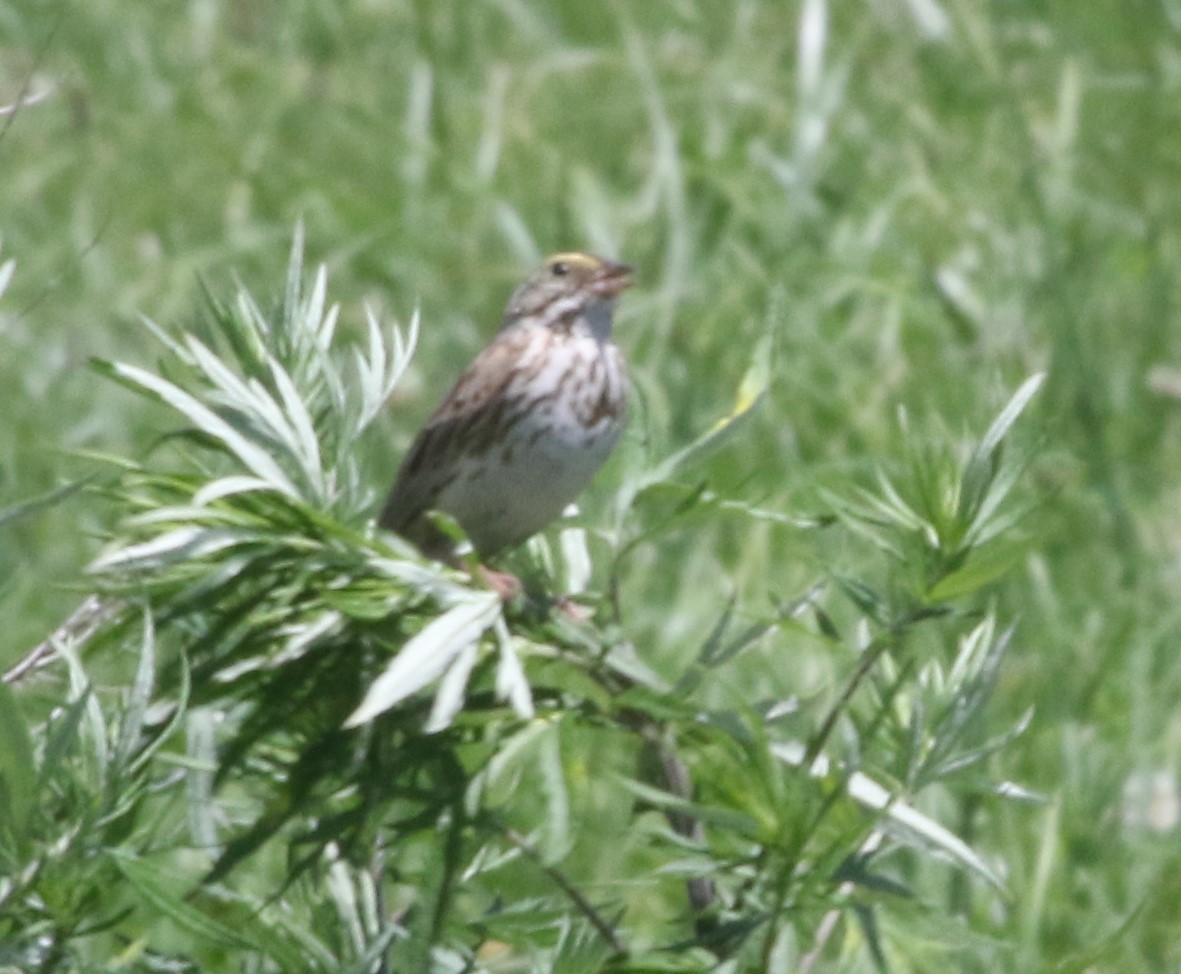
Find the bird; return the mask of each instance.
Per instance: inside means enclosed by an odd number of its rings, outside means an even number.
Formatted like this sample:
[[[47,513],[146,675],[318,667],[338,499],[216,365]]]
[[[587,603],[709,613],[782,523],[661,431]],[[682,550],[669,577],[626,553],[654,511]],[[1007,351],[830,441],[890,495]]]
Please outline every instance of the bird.
[[[442,512],[457,521],[481,559],[486,560],[525,541],[551,523],[585,489],[616,446],[625,427],[630,385],[626,363],[612,336],[617,297],[635,281],[632,266],[578,251],[549,256],[510,296],[498,333],[460,376],[417,435],[404,458],[378,523],[409,541],[429,558],[455,563],[458,554],[455,540],[436,523],[430,512]]]

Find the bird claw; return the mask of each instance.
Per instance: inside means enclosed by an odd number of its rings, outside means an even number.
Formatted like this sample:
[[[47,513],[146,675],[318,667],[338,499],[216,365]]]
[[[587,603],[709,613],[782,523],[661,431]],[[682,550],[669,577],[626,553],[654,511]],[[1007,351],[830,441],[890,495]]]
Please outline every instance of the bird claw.
[[[494,570],[483,564],[476,566],[476,572],[481,581],[498,595],[505,604],[516,602],[525,594],[525,587],[519,578],[511,573]],[[567,596],[558,596],[552,600],[551,607],[572,621],[578,623],[586,623],[594,617],[594,609],[576,602]]]
[[[574,602],[569,596],[559,596],[553,600],[553,607],[573,621],[579,623],[589,622],[594,617],[594,608]]]
[[[510,573],[496,571],[482,564],[477,567],[480,579],[499,596],[503,602],[510,603],[518,599],[524,593],[524,588],[519,578]]]

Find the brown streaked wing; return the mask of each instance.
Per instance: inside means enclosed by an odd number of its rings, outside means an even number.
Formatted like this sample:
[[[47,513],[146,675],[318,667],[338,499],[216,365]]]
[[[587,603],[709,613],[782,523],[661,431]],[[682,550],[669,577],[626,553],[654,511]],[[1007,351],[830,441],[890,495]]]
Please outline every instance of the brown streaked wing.
[[[421,430],[404,459],[380,518],[381,526],[405,535],[422,515],[431,509],[442,491],[457,473],[461,456],[481,453],[480,440],[486,440],[493,426],[500,422],[511,394],[509,387],[520,377],[519,369],[534,337],[531,328],[518,326],[502,331],[478,356],[459,378]]]

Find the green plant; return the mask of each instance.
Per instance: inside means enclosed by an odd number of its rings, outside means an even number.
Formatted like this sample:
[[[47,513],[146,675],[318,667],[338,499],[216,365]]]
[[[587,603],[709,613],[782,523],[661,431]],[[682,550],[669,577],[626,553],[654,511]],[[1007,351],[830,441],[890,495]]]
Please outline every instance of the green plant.
[[[521,566],[550,593],[571,578],[593,621],[580,622],[537,602],[510,609],[460,572],[431,563],[369,523],[363,443],[410,360],[418,321],[389,338],[370,316],[364,346],[342,356],[323,268],[306,289],[298,235],[280,307],[268,315],[244,289],[230,306],[211,299],[205,324],[175,335],[149,324],[166,353],[158,369],[102,361],[99,371],[165,408],[180,424],[139,461],[117,460],[102,491],[118,521],[93,569],[102,616],[86,631],[58,633],[46,646],[66,662],[72,704],[31,731],[9,707],[0,830],[8,870],[0,924],[26,941],[8,958],[55,971],[116,962],[151,970],[250,956],[262,969],[395,970],[709,970],[814,969],[822,956],[864,952],[878,968],[915,947],[912,930],[973,912],[975,886],[1002,888],[1004,871],[957,833],[989,802],[1021,790],[993,781],[988,765],[1025,727],[994,730],[986,708],[1012,634],[979,599],[1023,544],[1011,494],[1027,454],[1002,448],[1041,380],[1026,381],[967,457],[921,450],[908,458],[906,481],[828,497],[829,514],[792,518],[717,495],[692,479],[708,456],[738,434],[773,379],[770,342],[760,343],[731,413],[667,462],[634,462],[621,488],[605,571],[596,572],[587,529],[574,523],[530,544]],[[669,677],[648,665],[619,608],[620,567],[634,551],[723,512],[743,523],[781,522],[788,530],[871,540],[850,549],[857,571],[833,563],[802,595],[759,615],[727,608],[684,670]],[[809,699],[747,693],[730,675],[744,665],[788,671],[799,640],[827,643],[844,682]],[[915,898],[949,862],[955,891],[942,906]],[[116,902],[102,899],[115,874],[127,881]],[[962,950],[961,938],[944,935],[937,950]]]

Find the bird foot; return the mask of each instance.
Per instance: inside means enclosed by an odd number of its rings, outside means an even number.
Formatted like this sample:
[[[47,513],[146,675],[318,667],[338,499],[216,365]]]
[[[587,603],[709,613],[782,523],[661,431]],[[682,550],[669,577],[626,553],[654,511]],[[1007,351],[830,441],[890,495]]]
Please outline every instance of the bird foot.
[[[483,564],[477,564],[475,573],[485,585],[496,593],[505,604],[515,602],[525,594],[525,588],[521,580],[511,573],[494,570]],[[576,602],[567,596],[557,596],[550,604],[552,608],[576,623],[587,623],[594,615],[594,609]]]
[[[574,602],[569,596],[559,596],[553,600],[553,607],[573,621],[579,623],[589,622],[594,616],[594,608]]]
[[[521,580],[511,573],[496,571],[482,564],[478,568],[478,574],[481,580],[499,596],[503,602],[508,603],[515,601],[523,594],[524,588]]]

